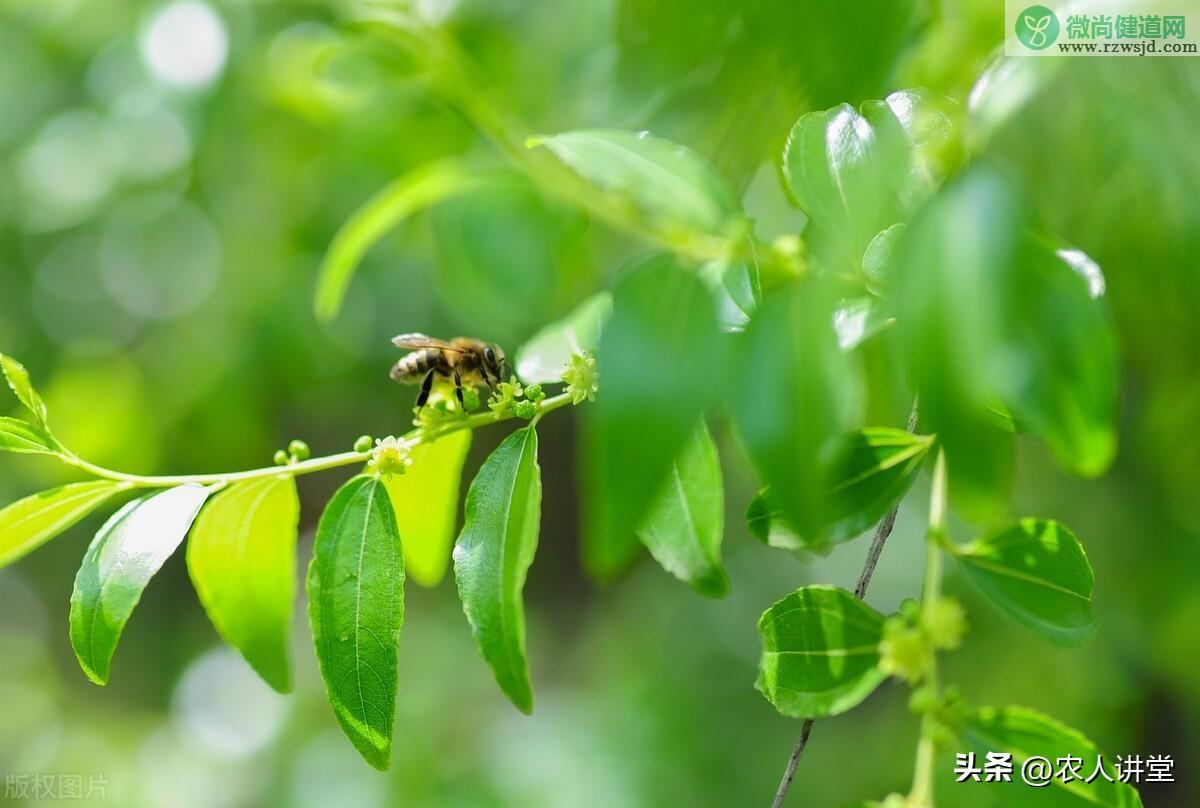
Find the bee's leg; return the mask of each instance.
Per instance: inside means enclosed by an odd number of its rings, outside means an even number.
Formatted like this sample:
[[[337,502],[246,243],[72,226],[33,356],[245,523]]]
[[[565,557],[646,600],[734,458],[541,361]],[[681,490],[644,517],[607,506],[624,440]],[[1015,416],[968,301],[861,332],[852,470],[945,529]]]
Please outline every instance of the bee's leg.
[[[463,408],[465,413],[465,404],[461,377],[457,367],[454,372],[455,390],[457,399],[459,403]]]
[[[434,378],[435,371],[431,370],[425,377],[416,403],[418,409],[424,407],[430,395]]]

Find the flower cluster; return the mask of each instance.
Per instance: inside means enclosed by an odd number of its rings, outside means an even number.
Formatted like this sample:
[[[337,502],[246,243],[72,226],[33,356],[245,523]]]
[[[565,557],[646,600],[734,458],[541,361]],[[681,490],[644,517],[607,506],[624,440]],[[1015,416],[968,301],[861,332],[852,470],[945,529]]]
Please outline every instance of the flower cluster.
[[[957,649],[966,630],[965,612],[955,599],[942,597],[923,608],[914,601],[908,600],[901,606],[900,613],[888,619],[884,624],[883,637],[879,647],[880,658],[879,667],[883,672],[903,679],[911,684],[919,683],[932,668],[936,651]]]
[[[509,413],[526,420],[532,419],[537,412],[538,404],[546,397],[541,385],[533,385],[523,386],[514,378],[511,382],[500,382],[494,389],[487,405],[498,419]]]

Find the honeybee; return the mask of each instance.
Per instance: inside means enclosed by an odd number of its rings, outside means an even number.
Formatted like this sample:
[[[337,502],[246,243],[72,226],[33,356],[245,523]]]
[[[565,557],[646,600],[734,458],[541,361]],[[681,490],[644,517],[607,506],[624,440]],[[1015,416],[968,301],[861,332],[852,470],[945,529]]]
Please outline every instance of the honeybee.
[[[397,361],[390,371],[391,378],[400,383],[421,383],[421,389],[416,402],[418,408],[425,406],[431,391],[436,377],[454,382],[456,395],[460,405],[464,404],[462,385],[464,381],[471,382],[482,381],[490,388],[509,378],[510,370],[506,355],[498,345],[473,338],[458,337],[445,341],[419,333],[406,333],[393,338],[392,343],[400,348],[413,351]]]

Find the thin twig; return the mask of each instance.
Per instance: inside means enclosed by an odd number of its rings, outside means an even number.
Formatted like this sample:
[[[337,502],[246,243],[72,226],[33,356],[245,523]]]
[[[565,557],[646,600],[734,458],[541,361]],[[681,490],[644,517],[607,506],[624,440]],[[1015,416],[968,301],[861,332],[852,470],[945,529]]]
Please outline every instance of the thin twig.
[[[899,508],[899,502],[884,515],[877,525],[872,542],[854,590],[854,597],[862,601],[872,578],[885,544],[894,528]],[[793,748],[782,778],[773,799],[771,808],[781,808],[791,786],[816,720],[810,718],[804,720],[799,736]],[[907,424],[908,432],[916,434],[919,418],[917,404],[915,400]]]

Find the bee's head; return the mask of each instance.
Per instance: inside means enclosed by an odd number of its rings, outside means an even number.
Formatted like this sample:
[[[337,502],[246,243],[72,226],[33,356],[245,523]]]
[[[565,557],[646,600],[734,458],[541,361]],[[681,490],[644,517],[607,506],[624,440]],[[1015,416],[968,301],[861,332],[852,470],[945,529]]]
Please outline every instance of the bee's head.
[[[501,381],[508,381],[511,376],[511,369],[506,355],[499,345],[490,343],[485,346],[483,353],[484,366],[488,376]]]

